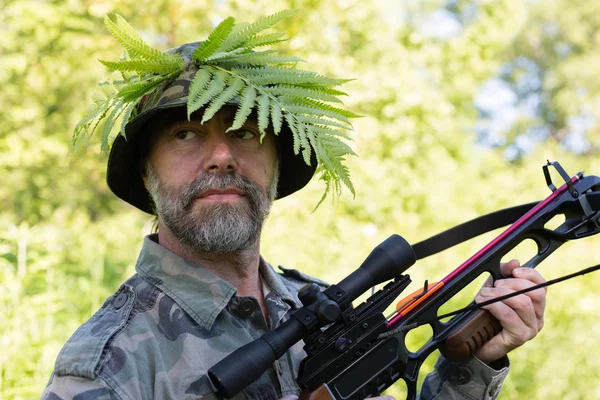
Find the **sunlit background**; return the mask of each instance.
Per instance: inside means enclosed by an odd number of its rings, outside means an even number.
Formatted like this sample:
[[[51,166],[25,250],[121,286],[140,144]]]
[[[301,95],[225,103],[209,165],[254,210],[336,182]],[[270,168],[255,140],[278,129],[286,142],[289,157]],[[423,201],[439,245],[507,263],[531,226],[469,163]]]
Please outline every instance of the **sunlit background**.
[[[287,8],[299,8],[303,11],[276,27],[291,37],[281,48],[308,61],[304,68],[340,78],[357,78],[346,85],[345,106],[364,117],[355,121],[354,147],[360,157],[349,160],[357,197],[345,192],[338,201],[327,201],[312,213],[325,185],[316,180],[298,194],[276,202],[262,240],[262,253],[269,261],[335,282],[357,268],[372,248],[394,232],[414,243],[459,223],[491,211],[544,198],[549,194],[540,168],[548,159],[560,161],[569,173],[600,174],[598,147],[600,140],[600,0],[399,1],[318,0],[218,1],[2,0],[0,11],[0,399],[39,399],[60,348],[79,325],[91,316],[133,271],[142,240],[151,229],[152,218],[116,199],[105,185],[106,154],[101,154],[98,141],[92,140],[86,152],[68,155],[72,130],[89,103],[93,85],[108,73],[96,59],[116,60],[122,51],[103,26],[103,15],[117,13],[126,18],[150,43],[163,49],[205,37],[218,22],[230,15],[243,22]],[[600,368],[599,275],[589,275],[549,289],[546,326],[534,341],[511,353],[512,367],[499,399],[600,399]],[[600,263],[599,237],[567,243],[539,267],[547,279]],[[415,264],[409,271],[416,287],[444,276],[492,238],[491,234]],[[388,391],[402,400],[402,383]],[[419,332],[408,338],[418,344],[427,332]],[[431,369],[436,356],[428,358],[422,374]]]

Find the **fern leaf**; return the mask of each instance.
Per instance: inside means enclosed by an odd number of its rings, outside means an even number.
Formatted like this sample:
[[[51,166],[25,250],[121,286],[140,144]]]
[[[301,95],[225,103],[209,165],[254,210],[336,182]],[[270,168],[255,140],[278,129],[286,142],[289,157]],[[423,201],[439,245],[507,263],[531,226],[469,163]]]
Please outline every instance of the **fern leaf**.
[[[277,102],[272,101],[271,104],[271,121],[273,125],[273,130],[275,135],[278,135],[280,133],[282,126],[282,112],[281,108]]]
[[[130,102],[124,111],[123,116],[119,129],[120,134],[124,137],[126,138],[126,133],[125,128],[130,119],[131,118],[135,108],[142,98],[143,97],[139,97],[137,100]]]
[[[147,44],[135,30],[121,17],[117,15],[117,20],[119,21],[119,25],[116,24],[106,15],[104,21],[107,28],[114,38],[134,57],[138,56],[147,59],[156,59],[164,57],[165,54]]]
[[[352,155],[356,156],[356,153],[344,142],[335,137],[328,136],[324,135],[319,135],[319,142],[325,147],[330,148],[332,152],[339,156]]]
[[[287,104],[287,103],[283,105],[283,109],[289,112],[296,114],[304,114],[325,116],[334,119],[341,121],[351,126],[351,124],[348,118],[340,114],[326,110],[315,107],[303,105],[293,104]]]
[[[224,90],[225,85],[225,81],[227,77],[226,73],[222,71],[216,71],[213,75],[211,80],[209,83],[207,88],[198,96],[196,98],[188,97],[188,106],[187,104],[188,119],[190,119],[191,114],[211,101],[216,95]]]
[[[351,126],[344,124],[328,119],[320,117],[309,115],[298,115],[297,118],[301,122],[313,124],[313,125],[329,126],[335,127],[343,129],[352,130]]]
[[[258,18],[255,22],[247,25],[245,27],[229,37],[223,45],[223,50],[226,51],[236,48],[256,34],[271,27],[280,21],[296,13],[299,10],[284,10],[268,16]]]
[[[213,69],[209,67],[201,67],[196,73],[193,79],[189,89],[189,93],[188,98],[193,99],[197,98],[206,87],[212,77]]]
[[[183,58],[179,57],[179,59],[161,59],[145,60],[139,59],[115,62],[99,60],[99,61],[110,69],[123,72],[135,72],[141,75],[146,73],[169,74],[182,71],[183,65]]]
[[[301,147],[301,141],[297,130],[295,126],[295,122],[291,114],[284,114],[284,117],[286,121],[287,125],[292,133],[293,137],[293,150],[295,155],[298,155]]]
[[[241,44],[240,47],[248,49],[259,47],[268,46],[277,43],[282,42],[288,39],[281,39],[286,33],[280,32],[273,33],[264,35],[259,35],[252,37]]]
[[[83,148],[87,148],[89,141],[97,126],[104,117],[115,101],[116,95],[99,102],[95,102],[95,104],[89,107],[84,117],[76,126],[72,140],[71,149],[75,150],[82,142],[85,138],[86,143]]]
[[[299,70],[285,67],[271,66],[268,68],[236,68],[234,71],[252,79],[254,85],[268,85],[283,84],[298,85],[307,87],[316,86],[335,86],[340,85],[345,81],[340,79],[326,77],[310,71]]]
[[[260,95],[258,101],[258,127],[261,134],[261,140],[264,135],[268,126],[269,118],[269,99],[267,95]]]
[[[298,62],[302,62],[303,60],[297,57],[291,56],[284,56],[276,54],[278,51],[268,51],[258,52],[238,54],[233,55],[220,58],[216,61],[221,62],[232,62],[244,65],[255,65],[257,66],[271,64],[282,64]],[[213,59],[207,59],[206,62],[209,63],[213,61]]]
[[[321,109],[322,110],[331,112],[336,114],[341,115],[347,118],[357,118],[362,117],[348,110],[341,109],[325,103],[307,98],[295,98],[294,102]]]
[[[325,181],[326,185],[325,191],[324,192],[314,209],[311,211],[314,212],[321,205],[326,198],[330,191],[330,181],[322,176],[321,175],[321,179]]]
[[[160,85],[164,81],[164,77],[158,77],[148,80],[139,82],[125,86],[119,90],[118,95],[122,99],[127,102],[131,102],[144,95],[150,92]]]
[[[213,100],[203,114],[203,119],[202,117],[201,124],[211,119],[221,108],[225,103],[233,98],[238,95],[244,86],[244,83],[242,79],[238,77],[234,77],[231,82],[228,82],[228,87],[217,97]]]
[[[256,96],[256,91],[254,87],[250,86],[246,86],[242,92],[241,97],[240,104],[235,116],[234,120],[232,125],[227,131],[241,128],[246,121],[252,110]]]
[[[311,98],[317,100],[321,100],[330,102],[343,103],[336,97],[323,92],[309,88],[299,87],[288,85],[277,85],[279,86],[265,88],[264,91],[268,93],[273,95],[282,96],[306,98]]]
[[[228,17],[219,24],[208,37],[194,52],[191,58],[198,63],[202,63],[205,59],[209,57],[219,50],[225,41],[229,36],[235,24],[235,19],[232,17]]]
[[[302,155],[304,160],[307,165],[311,165],[311,144],[306,141],[307,136],[310,140],[310,136],[308,136],[304,124],[295,124],[296,128],[298,132],[298,136],[302,145]],[[319,160],[317,156],[317,163]]]
[[[338,138],[344,138],[344,139],[352,141],[352,138],[341,131],[336,129],[332,129],[330,128],[317,125],[311,125],[313,131],[320,134],[320,136],[325,136],[334,137],[336,141],[337,140],[341,140]]]
[[[109,138],[110,134],[114,127],[118,118],[122,114],[126,107],[124,104],[123,100],[118,100],[112,108],[112,111],[105,120],[103,128],[101,134],[101,147],[102,151],[107,152],[109,147]]]

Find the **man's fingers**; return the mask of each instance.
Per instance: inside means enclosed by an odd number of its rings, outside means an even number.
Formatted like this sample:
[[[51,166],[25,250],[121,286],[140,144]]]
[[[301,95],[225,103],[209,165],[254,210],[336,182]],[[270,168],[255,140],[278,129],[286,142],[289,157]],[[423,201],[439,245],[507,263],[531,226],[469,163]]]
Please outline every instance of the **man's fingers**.
[[[532,282],[537,285],[538,284],[546,283],[546,279],[536,270],[532,268],[517,268],[512,270],[512,274],[515,278],[528,280]],[[544,288],[545,291],[548,288]]]
[[[543,319],[543,317],[546,301],[546,293],[543,288],[539,288],[522,294],[529,297],[533,303],[537,320]],[[495,282],[495,287],[500,288],[508,289],[513,292],[523,290],[531,287],[535,285],[531,280],[508,278],[509,279],[499,280]]]
[[[539,322],[533,302],[528,296],[523,294],[482,307],[488,309],[500,322],[504,328],[512,332],[522,331],[522,323],[537,333],[539,329]],[[504,287],[496,287],[494,288],[483,288],[476,300],[480,302],[515,292],[514,290]],[[516,336],[529,336],[529,332],[522,332]]]
[[[501,262],[500,265],[500,270],[504,276],[508,276],[507,277],[512,275],[513,270],[520,267],[520,263],[517,259],[513,259],[507,262]]]

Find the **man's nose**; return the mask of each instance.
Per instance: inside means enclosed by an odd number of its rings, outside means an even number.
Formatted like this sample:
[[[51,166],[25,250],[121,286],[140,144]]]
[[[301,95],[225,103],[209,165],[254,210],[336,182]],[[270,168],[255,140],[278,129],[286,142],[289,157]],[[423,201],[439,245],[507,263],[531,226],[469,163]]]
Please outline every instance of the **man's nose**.
[[[231,172],[237,170],[237,164],[232,146],[225,134],[214,134],[210,136],[203,146],[208,153],[205,162],[204,168],[206,171],[219,172]]]

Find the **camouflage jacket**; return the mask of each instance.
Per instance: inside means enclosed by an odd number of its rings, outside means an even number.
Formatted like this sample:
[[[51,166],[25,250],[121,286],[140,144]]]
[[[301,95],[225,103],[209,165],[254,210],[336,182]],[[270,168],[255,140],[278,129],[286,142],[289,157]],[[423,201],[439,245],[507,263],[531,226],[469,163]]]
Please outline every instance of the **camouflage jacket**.
[[[256,298],[237,296],[235,287],[205,270],[178,256],[156,243],[157,238],[152,235],[146,238],[136,266],[136,274],[124,283],[116,293],[107,299],[102,308],[76,331],[59,353],[52,376],[42,396],[44,400],[77,399],[218,399],[206,375],[208,369],[235,349],[253,340],[287,320],[289,313],[301,306],[297,291],[309,281],[326,287],[324,282],[305,276],[297,271],[281,268],[281,275],[261,259],[260,270],[266,289],[267,319],[263,315]],[[508,370],[495,371],[474,359],[461,367],[440,358],[435,370],[427,377],[420,398],[483,399],[494,398]],[[295,381],[300,361],[305,356],[300,342],[293,347],[256,381],[234,398],[276,400],[287,394],[299,394],[299,388]]]

